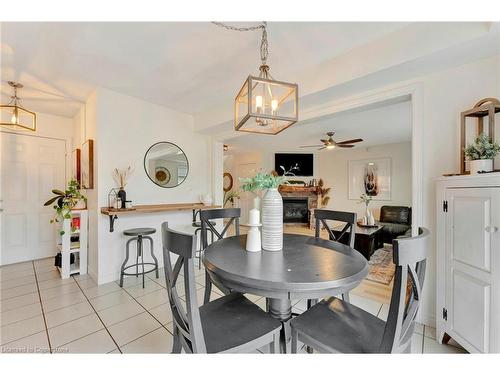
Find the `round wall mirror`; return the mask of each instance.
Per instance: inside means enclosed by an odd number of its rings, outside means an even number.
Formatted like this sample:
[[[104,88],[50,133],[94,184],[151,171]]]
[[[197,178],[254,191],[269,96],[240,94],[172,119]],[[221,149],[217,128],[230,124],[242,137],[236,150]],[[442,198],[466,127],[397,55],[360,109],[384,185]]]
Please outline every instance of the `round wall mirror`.
[[[172,188],[181,184],[187,177],[189,170],[189,165],[187,157],[181,148],[170,142],[159,142],[152,145],[147,151],[144,158],[144,167],[149,179],[157,185],[164,188]]]

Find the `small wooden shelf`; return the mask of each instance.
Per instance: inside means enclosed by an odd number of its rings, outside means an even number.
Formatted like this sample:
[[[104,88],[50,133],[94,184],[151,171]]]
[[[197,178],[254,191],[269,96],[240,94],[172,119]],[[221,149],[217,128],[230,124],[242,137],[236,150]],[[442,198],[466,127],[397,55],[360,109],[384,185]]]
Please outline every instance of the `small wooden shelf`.
[[[201,203],[179,203],[177,204],[167,204],[145,205],[139,205],[135,206],[131,209],[117,209],[105,207],[101,208],[101,213],[107,215],[114,215],[118,216],[131,215],[145,213],[154,213],[167,211],[190,210],[195,209],[199,209],[220,208],[220,206],[214,205],[205,205]]]
[[[117,209],[106,207],[101,207],[101,214],[109,216],[110,220],[110,232],[114,232],[114,222],[118,217],[122,216],[126,216],[142,214],[150,214],[172,211],[201,210],[205,209],[218,208],[222,207],[218,205],[205,205],[199,202],[195,203],[185,203],[165,204],[143,205],[138,205],[128,209]]]

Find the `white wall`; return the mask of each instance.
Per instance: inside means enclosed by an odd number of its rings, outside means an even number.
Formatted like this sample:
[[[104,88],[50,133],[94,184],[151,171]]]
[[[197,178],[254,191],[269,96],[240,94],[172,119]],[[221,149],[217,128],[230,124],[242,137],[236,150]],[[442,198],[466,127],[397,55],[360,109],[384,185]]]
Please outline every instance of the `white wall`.
[[[365,148],[361,147],[345,150],[334,150],[331,152],[323,152],[319,154],[319,170],[318,174],[324,181],[326,186],[331,188],[330,197],[330,201],[326,208],[342,211],[356,212],[359,217],[363,216],[365,205],[355,200],[349,200],[349,190],[348,161],[356,160],[391,157],[391,200],[380,201],[374,200],[369,204],[376,219],[379,218],[380,207],[384,205],[396,205],[411,206],[412,195],[411,176],[411,142],[399,143],[373,146]]]
[[[423,319],[431,323],[435,321],[436,302],[436,260],[435,247],[436,211],[440,207],[436,205],[435,194],[435,179],[445,173],[458,173],[460,169],[459,165],[460,131],[460,112],[470,108],[480,99],[487,97],[500,97],[500,76],[498,68],[500,61],[499,56],[479,61],[452,69],[423,77],[422,81],[424,86],[423,119],[424,127],[423,184],[423,225],[430,229],[433,239],[434,247],[428,265],[424,290]]]
[[[126,238],[121,234],[124,229],[136,227],[154,227],[158,232],[153,236],[155,243],[155,254],[162,265],[160,226],[163,221],[168,221],[170,226],[179,230],[192,231],[191,222],[191,211],[154,214],[132,215],[115,220],[115,232],[109,233],[109,220],[107,216],[100,214],[100,207],[107,207],[107,196],[110,189],[116,187],[112,175],[114,168],[125,168],[130,165],[134,171],[126,187],[127,197],[134,205],[143,204],[198,202],[201,193],[211,193],[211,172],[209,167],[211,152],[209,145],[210,138],[204,135],[194,134],[192,117],[142,100],[100,88],[90,96],[86,106],[86,137],[94,139],[95,155],[95,170],[94,189],[87,190],[90,222],[89,261],[89,272],[101,284],[118,279],[120,267],[125,257],[125,246]],[[145,172],[143,164],[144,154],[151,145],[160,141],[168,141],[179,145],[186,153],[189,163],[189,173],[187,178],[180,186],[168,189],[159,187],[149,180]]]

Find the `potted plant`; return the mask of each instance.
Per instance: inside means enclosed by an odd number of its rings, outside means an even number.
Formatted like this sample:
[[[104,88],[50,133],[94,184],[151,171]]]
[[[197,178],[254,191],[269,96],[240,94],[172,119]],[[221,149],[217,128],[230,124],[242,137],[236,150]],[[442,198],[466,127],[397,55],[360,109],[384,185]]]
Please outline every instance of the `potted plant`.
[[[375,220],[371,211],[369,208],[369,204],[373,198],[370,196],[366,194],[362,194],[360,197],[360,203],[364,203],[365,205],[365,214],[363,218],[362,219],[362,224],[365,225],[373,226],[375,224]]]
[[[317,194],[319,197],[319,204],[321,208],[323,208],[328,205],[329,199],[330,201],[330,196],[328,195],[331,189],[332,188],[326,187],[324,186],[324,182],[322,178],[320,178],[318,182],[317,189]]]
[[[487,134],[483,133],[476,138],[473,144],[467,146],[464,151],[467,158],[470,162],[470,174],[476,174],[484,172],[491,172],[493,169],[493,159],[497,156],[500,151],[500,145],[495,142],[491,142]]]
[[[71,210],[76,209],[85,209],[86,207],[87,198],[80,192],[79,188],[80,188],[79,184],[76,180],[72,179],[68,184],[67,190],[63,191],[57,189],[53,189],[52,192],[56,195],[44,203],[44,206],[49,206],[53,204],[53,208],[55,209],[55,216],[50,221],[50,223],[59,223],[66,219],[71,219]],[[64,235],[65,231],[61,230],[59,235]],[[71,230],[74,231],[75,229],[72,224]]]
[[[279,185],[287,182],[285,176],[278,176],[272,173],[270,174],[257,173],[253,178],[244,178],[240,180],[243,182],[242,189],[246,191],[266,190],[262,204],[262,249],[270,251],[278,251],[282,249],[283,243],[283,203],[281,195],[278,190]]]
[[[261,202],[260,204],[261,198],[256,192],[260,190],[264,190],[262,186],[263,182],[263,178],[264,174],[258,172],[254,177],[248,178],[241,178],[239,179],[242,184],[240,189],[244,192],[249,192],[254,194],[253,203],[253,208],[254,208],[260,211],[261,209]]]

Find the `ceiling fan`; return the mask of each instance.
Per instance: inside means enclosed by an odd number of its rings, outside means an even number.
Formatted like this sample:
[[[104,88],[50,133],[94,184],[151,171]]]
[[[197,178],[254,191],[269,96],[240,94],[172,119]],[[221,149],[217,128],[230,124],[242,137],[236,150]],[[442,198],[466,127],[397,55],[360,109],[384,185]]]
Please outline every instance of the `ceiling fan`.
[[[352,143],[362,142],[364,140],[359,138],[340,142],[336,142],[332,137],[336,133],[332,131],[326,133],[328,137],[328,139],[323,139],[319,140],[324,144],[320,145],[300,146],[302,148],[319,147],[318,150],[329,149],[333,149],[337,147],[342,148],[351,148],[355,146]]]

